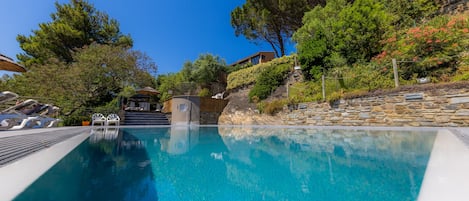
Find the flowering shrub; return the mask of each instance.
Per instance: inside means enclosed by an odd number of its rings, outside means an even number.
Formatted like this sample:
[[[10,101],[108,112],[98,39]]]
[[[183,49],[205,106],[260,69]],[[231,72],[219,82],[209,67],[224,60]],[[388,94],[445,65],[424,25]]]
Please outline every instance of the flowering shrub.
[[[385,46],[383,51],[373,59],[378,63],[391,62],[391,58],[396,58],[399,63],[400,72],[404,79],[409,79],[415,74],[419,77],[431,76],[434,77],[439,77],[443,75],[447,76],[453,73],[457,70],[457,65],[461,52],[465,51],[469,44],[469,20],[467,15],[458,15],[454,16],[440,16],[435,18],[421,26],[411,28],[395,33],[382,42]]]

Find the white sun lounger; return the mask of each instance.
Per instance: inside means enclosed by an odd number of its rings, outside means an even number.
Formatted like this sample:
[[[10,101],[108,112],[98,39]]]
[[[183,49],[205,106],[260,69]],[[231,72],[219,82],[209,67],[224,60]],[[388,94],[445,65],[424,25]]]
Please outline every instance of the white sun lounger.
[[[18,94],[8,91],[4,91],[0,93],[0,104],[10,101],[17,99],[19,96]]]

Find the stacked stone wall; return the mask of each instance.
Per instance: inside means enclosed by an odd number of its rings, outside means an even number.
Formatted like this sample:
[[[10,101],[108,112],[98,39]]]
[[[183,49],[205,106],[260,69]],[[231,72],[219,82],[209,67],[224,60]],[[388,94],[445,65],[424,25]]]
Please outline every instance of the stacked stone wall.
[[[372,97],[358,98],[346,100],[341,100],[334,103],[302,103],[298,105],[295,110],[289,110],[287,106],[280,115],[285,125],[305,125],[328,126],[334,125],[351,126],[420,126],[465,127],[469,126],[469,86],[457,89],[451,89],[445,88],[413,93],[405,92],[400,92],[392,94]]]

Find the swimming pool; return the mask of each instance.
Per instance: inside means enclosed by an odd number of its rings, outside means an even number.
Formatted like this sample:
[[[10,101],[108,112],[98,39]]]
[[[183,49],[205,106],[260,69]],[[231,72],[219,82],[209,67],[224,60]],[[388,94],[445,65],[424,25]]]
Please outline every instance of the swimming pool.
[[[424,131],[380,130],[353,130],[277,127],[157,127],[155,128],[105,128],[95,129],[93,134],[32,184],[24,192],[17,196],[14,200],[384,200],[417,200],[432,148],[437,132],[433,130]]]

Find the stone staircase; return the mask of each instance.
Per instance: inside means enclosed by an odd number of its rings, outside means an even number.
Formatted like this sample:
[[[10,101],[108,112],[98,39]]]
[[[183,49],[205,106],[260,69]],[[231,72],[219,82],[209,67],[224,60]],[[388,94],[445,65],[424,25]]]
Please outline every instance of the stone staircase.
[[[125,112],[125,117],[124,122],[121,123],[124,125],[170,125],[170,123],[165,114],[157,112]]]

